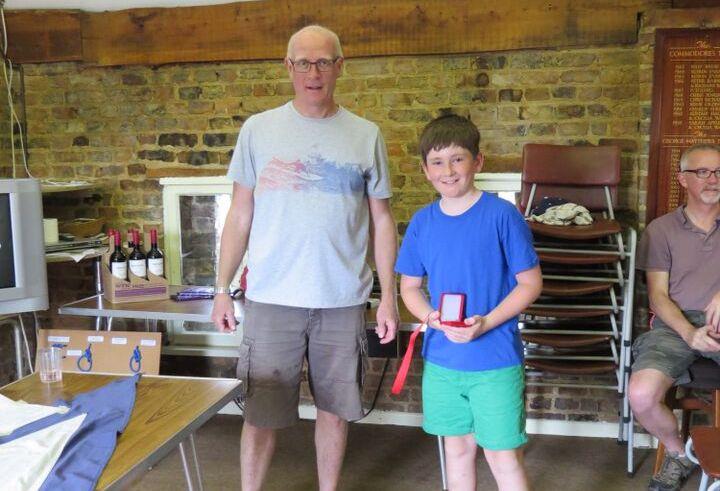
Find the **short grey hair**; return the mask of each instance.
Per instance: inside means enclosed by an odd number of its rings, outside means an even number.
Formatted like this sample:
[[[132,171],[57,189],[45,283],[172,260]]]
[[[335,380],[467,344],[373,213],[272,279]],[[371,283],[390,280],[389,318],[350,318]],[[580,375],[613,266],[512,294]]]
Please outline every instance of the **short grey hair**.
[[[295,42],[298,36],[306,32],[312,32],[323,35],[330,39],[334,46],[334,57],[343,57],[343,54],[339,38],[335,32],[321,25],[308,25],[297,31],[290,37],[287,48],[287,58],[290,59]]]
[[[703,143],[695,144],[691,146],[684,150],[680,158],[680,170],[682,171],[687,170],[688,165],[691,154],[697,151],[714,151],[720,154],[720,145],[715,144]]]

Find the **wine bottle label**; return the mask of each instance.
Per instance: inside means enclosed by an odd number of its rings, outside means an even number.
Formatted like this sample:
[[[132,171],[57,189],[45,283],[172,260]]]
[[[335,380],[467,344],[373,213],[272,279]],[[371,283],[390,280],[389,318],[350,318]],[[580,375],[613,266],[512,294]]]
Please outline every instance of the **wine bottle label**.
[[[164,276],[164,258],[149,258],[148,261],[148,269],[151,274],[158,276]]]
[[[130,269],[133,275],[143,278],[147,277],[146,263],[144,259],[138,260],[130,260],[128,261]]]
[[[127,262],[112,262],[111,265],[111,272],[113,276],[119,279],[123,280],[127,280]]]

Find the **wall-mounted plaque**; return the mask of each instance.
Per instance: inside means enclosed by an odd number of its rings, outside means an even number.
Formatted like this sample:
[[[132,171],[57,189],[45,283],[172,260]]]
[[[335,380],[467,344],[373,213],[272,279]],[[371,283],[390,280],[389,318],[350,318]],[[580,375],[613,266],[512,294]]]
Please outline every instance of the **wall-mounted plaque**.
[[[684,149],[696,143],[720,143],[720,29],[657,29],[656,34],[653,87],[651,138],[650,143],[647,206],[647,221],[670,211],[685,201],[684,193],[675,177],[679,167],[679,158]]]

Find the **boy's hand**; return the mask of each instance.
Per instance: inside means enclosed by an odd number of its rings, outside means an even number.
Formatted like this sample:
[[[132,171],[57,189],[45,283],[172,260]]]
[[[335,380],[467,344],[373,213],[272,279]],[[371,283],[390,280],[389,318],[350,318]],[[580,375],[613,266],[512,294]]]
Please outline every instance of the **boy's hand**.
[[[427,326],[439,330],[444,330],[445,327],[441,325],[440,320],[441,313],[436,310],[431,312],[428,316],[427,322]]]
[[[443,326],[442,329],[445,333],[447,338],[451,341],[457,343],[467,343],[477,338],[485,332],[485,318],[482,316],[476,315],[465,319],[465,323],[467,327],[461,327]]]

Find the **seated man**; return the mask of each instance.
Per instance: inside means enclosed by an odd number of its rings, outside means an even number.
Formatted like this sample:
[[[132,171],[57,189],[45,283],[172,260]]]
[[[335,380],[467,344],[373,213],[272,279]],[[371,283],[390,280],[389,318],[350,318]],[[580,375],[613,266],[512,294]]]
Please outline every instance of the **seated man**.
[[[687,203],[673,211],[652,221],[645,230],[639,247],[638,267],[646,272],[650,308],[655,312],[651,330],[638,337],[633,346],[634,361],[629,386],[630,405],[639,423],[664,444],[666,451],[661,469],[650,481],[649,490],[679,490],[694,466],[685,455],[676,419],[664,402],[665,394],[673,385],[689,381],[687,369],[700,355],[720,363],[720,239],[720,145],[699,144],[688,148],[681,157],[677,180],[687,193]]]

